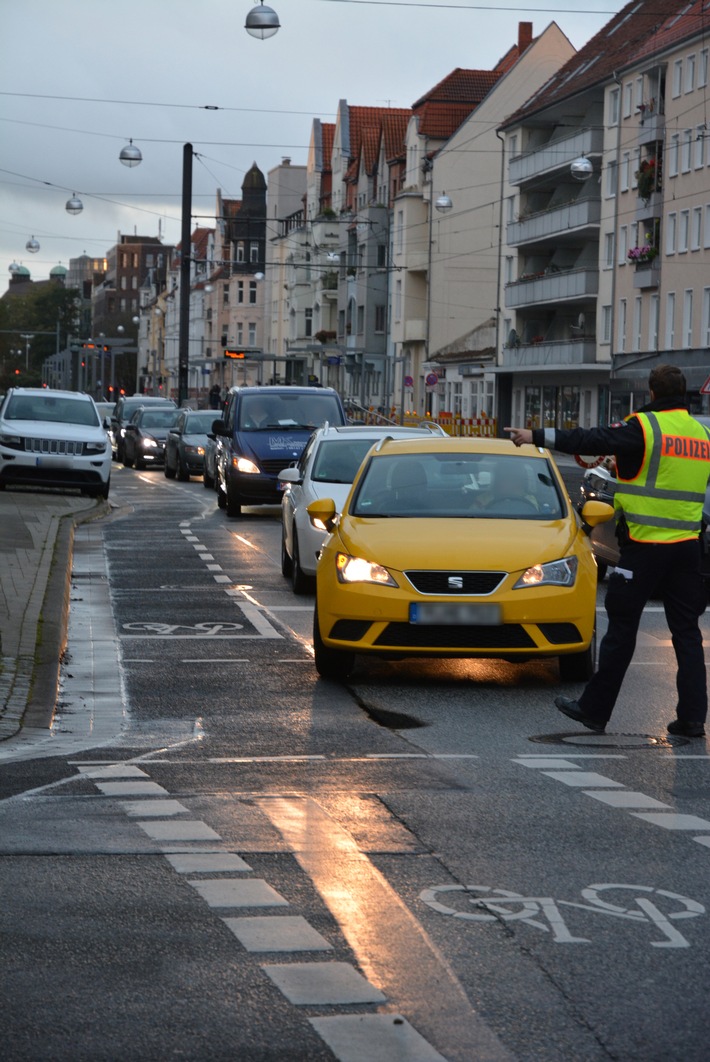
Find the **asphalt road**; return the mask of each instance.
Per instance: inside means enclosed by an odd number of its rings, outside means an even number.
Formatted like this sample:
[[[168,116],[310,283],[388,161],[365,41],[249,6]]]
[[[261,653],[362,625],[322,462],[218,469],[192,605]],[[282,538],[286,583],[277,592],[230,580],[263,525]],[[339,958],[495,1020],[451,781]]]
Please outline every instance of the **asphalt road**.
[[[675,714],[674,657],[660,605],[646,610],[634,660],[607,736],[566,727],[551,702],[562,687],[554,661],[519,665],[485,661],[361,662],[347,687],[317,679],[310,651],[313,598],[294,596],[280,572],[278,511],[248,509],[241,520],[228,520],[198,480],[185,484],[116,467],[111,481],[117,513],[78,548],[57,749],[0,765],[0,922],[3,940],[3,1057],[8,1060],[384,1060],[704,1061],[708,1058],[710,919],[710,751],[705,741],[668,743],[664,725]],[[97,745],[93,695],[98,688],[116,736]],[[119,652],[121,690],[113,689],[107,661]]]

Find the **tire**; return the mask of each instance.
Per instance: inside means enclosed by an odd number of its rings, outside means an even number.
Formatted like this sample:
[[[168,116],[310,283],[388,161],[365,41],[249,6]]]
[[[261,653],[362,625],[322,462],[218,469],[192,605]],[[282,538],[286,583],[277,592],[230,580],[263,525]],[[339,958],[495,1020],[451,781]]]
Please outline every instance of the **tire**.
[[[217,489],[217,505],[220,510],[226,510],[227,505],[227,501],[225,492],[221,489]]]
[[[215,483],[213,477],[209,476],[205,468],[203,471],[203,486],[207,489],[214,489]]]
[[[565,682],[587,682],[595,672],[596,658],[597,638],[595,629],[590,644],[586,650],[580,653],[569,654],[559,657],[559,668],[561,680]]]
[[[226,492],[225,505],[227,516],[231,518],[238,518],[242,516],[241,507],[241,500],[239,495],[233,487],[230,487],[229,481],[226,482]]]
[[[136,455],[133,466],[137,470],[144,470],[146,466],[144,462]]]
[[[292,560],[286,548],[285,533],[282,525],[281,550],[281,572],[284,577],[289,578],[292,573]]]
[[[332,649],[324,645],[321,639],[317,606],[314,612],[313,636],[314,658],[317,672],[323,678],[341,682],[346,680],[352,672],[355,662],[355,654],[346,650]]]
[[[164,467],[164,474],[167,479],[174,479],[176,474],[175,469],[170,466],[166,457]]]
[[[314,586],[314,579],[306,574],[300,566],[300,561],[297,534],[294,526],[293,539],[292,568],[291,576],[292,580],[292,587],[294,594],[301,595],[313,592]]]
[[[180,481],[185,482],[190,479],[190,475],[189,471],[184,464],[178,451],[177,458],[177,479]]]
[[[124,450],[123,460],[122,462],[125,467],[129,469],[133,467],[133,460],[128,457]]]
[[[97,493],[97,497],[101,497],[104,499],[108,499],[110,490],[110,476],[105,485],[102,486]]]

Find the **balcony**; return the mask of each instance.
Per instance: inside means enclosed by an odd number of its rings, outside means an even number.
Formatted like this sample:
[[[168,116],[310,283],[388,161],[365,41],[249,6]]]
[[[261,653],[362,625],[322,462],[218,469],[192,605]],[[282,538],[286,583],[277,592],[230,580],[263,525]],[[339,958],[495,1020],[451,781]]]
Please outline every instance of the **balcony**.
[[[633,278],[633,287],[638,290],[646,290],[656,288],[660,285],[661,264],[659,257],[650,262],[640,263],[635,266],[635,270]]]
[[[648,145],[659,141],[663,142],[665,138],[665,115],[655,112],[645,111],[642,116],[640,122],[638,142],[640,146]]]
[[[635,213],[635,220],[637,223],[655,219],[661,219],[663,215],[663,193],[660,191],[655,191],[648,197],[644,199],[638,197]]]
[[[598,294],[598,269],[581,268],[560,272],[545,273],[539,276],[525,278],[507,285],[505,291],[505,305],[509,310],[531,305],[577,299],[591,299]]]
[[[562,367],[596,363],[596,339],[589,337],[545,342],[507,347],[503,349],[500,365],[509,369],[536,367]]]
[[[518,185],[527,181],[558,170],[568,168],[573,160],[583,154],[587,156],[601,154],[603,142],[603,129],[584,129],[569,136],[549,141],[535,150],[512,159],[509,165],[509,180],[512,185]]]
[[[406,269],[410,272],[418,272],[427,273],[429,266],[429,255],[428,250],[415,250],[407,251],[404,257],[404,264]]]
[[[426,340],[426,319],[408,318],[404,324],[404,342],[422,342]]]
[[[598,228],[600,222],[601,204],[599,200],[585,200],[569,203],[530,216],[507,225],[507,242],[511,247],[556,237],[563,233],[588,227]]]

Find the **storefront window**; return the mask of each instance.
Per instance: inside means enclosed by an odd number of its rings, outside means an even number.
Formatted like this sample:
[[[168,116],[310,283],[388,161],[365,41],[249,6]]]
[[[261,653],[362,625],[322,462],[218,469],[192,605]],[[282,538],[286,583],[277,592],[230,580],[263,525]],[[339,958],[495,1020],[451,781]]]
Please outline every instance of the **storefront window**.
[[[557,389],[554,387],[543,387],[543,427],[548,428],[556,428],[556,403]]]
[[[559,389],[560,428],[567,429],[578,427],[579,421],[580,393],[578,387],[574,386],[567,386]]]
[[[541,400],[540,388],[536,387],[527,387],[525,391],[525,426],[530,429],[541,428],[540,417],[540,398]]]

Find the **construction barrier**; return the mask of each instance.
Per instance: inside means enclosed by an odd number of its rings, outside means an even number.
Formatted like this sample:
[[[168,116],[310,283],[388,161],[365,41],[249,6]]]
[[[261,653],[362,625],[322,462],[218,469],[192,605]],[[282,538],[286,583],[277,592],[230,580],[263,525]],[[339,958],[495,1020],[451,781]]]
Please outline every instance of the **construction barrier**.
[[[445,412],[435,417],[428,415],[422,416],[406,410],[403,418],[400,422],[399,412],[394,408],[383,413],[370,406],[369,410],[350,411],[350,417],[352,422],[382,426],[388,423],[403,424],[410,427],[416,427],[428,422],[439,425],[451,437],[481,437],[492,438],[497,436],[497,419],[484,414],[474,418],[465,418]]]

